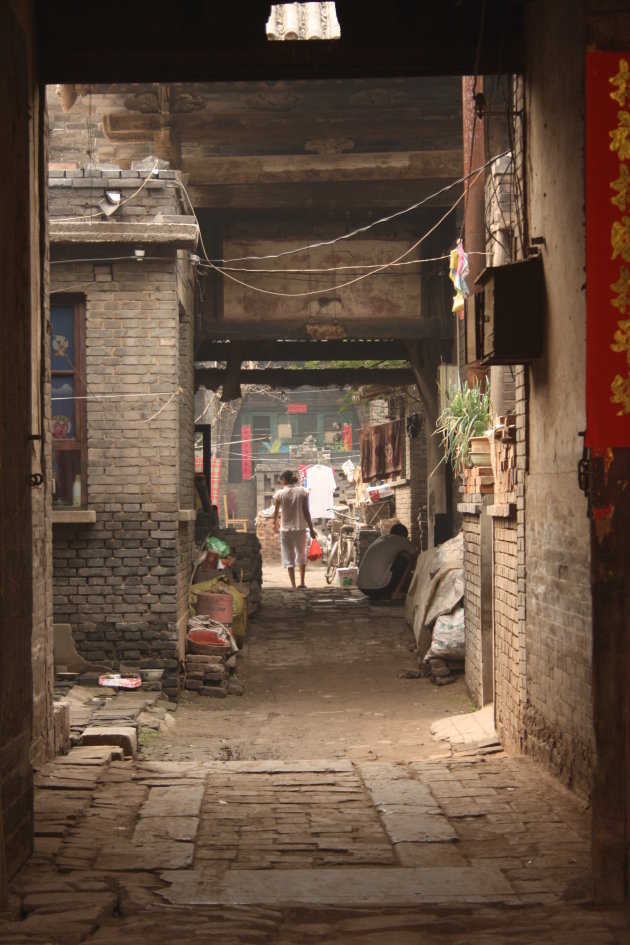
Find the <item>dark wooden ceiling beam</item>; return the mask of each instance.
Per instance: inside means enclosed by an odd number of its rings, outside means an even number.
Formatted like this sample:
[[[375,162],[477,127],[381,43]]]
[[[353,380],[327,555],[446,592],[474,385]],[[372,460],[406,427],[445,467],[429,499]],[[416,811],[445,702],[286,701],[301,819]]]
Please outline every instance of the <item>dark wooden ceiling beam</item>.
[[[340,78],[372,76],[491,74],[522,71],[523,63],[523,0],[443,0],[438,4],[411,4],[406,0],[388,2],[337,0],[342,37],[339,41],[297,42],[268,42],[264,32],[270,8],[269,0],[241,0],[237,3],[210,4],[205,0],[190,0],[183,4],[155,0],[150,7],[121,0],[109,0],[105,17],[101,7],[56,0],[36,0],[34,14],[37,33],[37,71],[43,83],[242,80],[255,79]]]
[[[275,341],[281,339],[310,341],[339,341],[343,338],[363,340],[381,338],[384,332],[392,339],[423,341],[429,339],[440,339],[446,335],[451,322],[446,325],[438,318],[427,318],[383,319],[375,316],[342,320],[334,319],[329,322],[319,321],[298,323],[285,320],[267,319],[259,320],[205,319],[203,329],[203,336],[208,341],[215,339],[229,341],[240,340],[253,342],[258,340]]]
[[[389,340],[350,340],[348,341],[304,341],[244,342],[240,343],[239,350],[243,361],[314,361],[392,359],[407,360],[407,352],[404,342]],[[215,341],[204,341],[199,347],[195,356],[196,362],[213,361],[227,361],[232,346],[231,342]]]
[[[415,203],[425,200],[427,207],[447,207],[452,205],[461,192],[461,188],[443,189],[448,182],[443,178],[427,178],[420,180],[389,180],[371,181],[368,193],[364,181],[346,181],[334,183],[313,182],[288,185],[281,183],[266,183],[264,187],[255,184],[189,185],[188,190],[195,207],[215,211],[276,209],[299,215],[304,219],[304,212],[312,212],[356,210],[370,210],[376,213],[382,210],[398,210]]]
[[[253,185],[281,184],[285,186],[302,183],[330,183],[352,181],[371,182],[385,180],[415,181],[422,178],[452,179],[462,175],[462,153],[460,148],[444,151],[323,154],[266,155],[190,158],[184,162],[184,169],[195,182],[196,187],[207,185]]]
[[[239,379],[241,385],[263,385],[281,389],[292,390],[304,386],[320,388],[327,387],[356,387],[366,384],[376,384],[397,387],[410,385],[415,383],[413,372],[408,368],[364,368],[351,369],[298,369],[272,368],[257,370],[241,369]],[[195,387],[204,386],[212,391],[222,387],[228,376],[226,369],[210,368],[196,368],[195,373]]]

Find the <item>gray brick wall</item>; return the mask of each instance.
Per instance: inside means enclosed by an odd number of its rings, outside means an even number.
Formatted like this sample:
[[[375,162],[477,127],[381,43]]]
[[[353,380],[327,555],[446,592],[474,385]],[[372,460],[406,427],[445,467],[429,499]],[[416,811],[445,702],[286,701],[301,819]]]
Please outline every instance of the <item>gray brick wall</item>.
[[[185,589],[190,573],[193,524],[179,522],[180,502],[192,509],[192,384],[190,374],[192,362],[192,330],[182,287],[178,287],[176,254],[172,251],[157,249],[158,259],[112,261],[112,282],[94,282],[92,263],[71,263],[53,266],[54,290],[82,288],[86,299],[86,350],[88,453],[88,508],[96,512],[96,524],[54,526],[54,620],[71,624],[78,651],[93,662],[164,666],[166,690],[177,690],[178,647],[185,613]]]
[[[471,697],[477,706],[483,705],[482,692],[481,606],[481,546],[480,514],[462,514],[462,528],[464,539],[465,583],[464,606],[465,610],[466,646],[465,679]]]
[[[520,639],[518,605],[518,571],[517,526],[516,517],[494,518],[493,526],[494,620],[495,648],[494,652],[495,668],[494,674],[495,688],[495,719],[497,730],[504,745],[518,750],[522,749],[522,733],[523,707],[520,696],[521,690]]]

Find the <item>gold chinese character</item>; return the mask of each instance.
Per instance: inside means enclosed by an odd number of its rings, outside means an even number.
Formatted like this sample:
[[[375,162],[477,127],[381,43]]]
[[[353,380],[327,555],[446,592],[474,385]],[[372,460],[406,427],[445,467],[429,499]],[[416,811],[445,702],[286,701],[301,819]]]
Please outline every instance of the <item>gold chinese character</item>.
[[[626,210],[626,205],[630,205],[630,173],[626,164],[619,165],[619,177],[614,181],[610,183],[610,188],[618,192],[616,196],[611,197],[611,203],[615,205],[622,211]]]
[[[617,128],[608,134],[611,139],[610,150],[617,151],[620,159],[627,160],[630,156],[630,113],[625,111],[618,112],[619,124]]]
[[[609,83],[617,87],[616,91],[610,93],[610,97],[615,100],[623,107],[626,103],[626,99],[630,99],[630,71],[628,63],[625,59],[621,59],[619,72],[616,76],[609,78]]]
[[[630,216],[624,216],[621,221],[615,221],[612,226],[611,233],[611,245],[613,249],[612,260],[620,256],[627,262],[630,262]]]
[[[620,276],[617,282],[610,284],[611,290],[618,295],[611,300],[611,304],[624,314],[626,313],[626,309],[630,310],[630,274],[626,266],[620,267]]]
[[[617,374],[611,384],[612,395],[610,399],[611,402],[620,405],[621,409],[617,411],[617,416],[621,416],[630,413],[630,374],[626,379]]]
[[[626,320],[618,322],[618,328],[615,332],[614,337],[614,343],[610,345],[611,350],[617,353],[625,353],[630,367],[630,320]]]

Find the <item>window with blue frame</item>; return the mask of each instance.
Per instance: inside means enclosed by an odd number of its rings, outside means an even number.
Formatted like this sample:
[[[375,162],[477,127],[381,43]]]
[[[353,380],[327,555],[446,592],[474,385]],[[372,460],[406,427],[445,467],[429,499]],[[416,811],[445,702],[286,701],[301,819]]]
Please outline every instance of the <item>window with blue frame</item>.
[[[85,507],[87,503],[87,462],[85,356],[85,304],[83,298],[55,295],[50,307],[50,353],[51,375],[52,437],[53,507]]]

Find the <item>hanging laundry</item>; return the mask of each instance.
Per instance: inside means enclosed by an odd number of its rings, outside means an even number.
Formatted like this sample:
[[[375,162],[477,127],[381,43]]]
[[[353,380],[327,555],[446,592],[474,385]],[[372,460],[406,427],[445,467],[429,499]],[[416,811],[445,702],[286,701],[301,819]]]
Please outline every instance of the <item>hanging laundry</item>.
[[[365,428],[359,429],[359,442],[363,480],[367,482],[376,479],[394,479],[400,474],[402,467],[401,432],[401,420],[396,420]]]
[[[222,462],[221,458],[211,458],[211,503],[214,505],[218,505],[219,495],[221,468]]]
[[[458,313],[461,321],[464,315],[464,306],[465,300],[470,294],[466,281],[466,277],[469,273],[468,256],[464,250],[462,240],[458,238],[456,248],[450,251],[449,276],[455,287],[455,295],[453,300],[452,311]]]
[[[343,424],[343,448],[348,451],[352,450],[353,433],[353,429],[351,424]]]
[[[332,509],[334,502],[333,496],[336,484],[332,468],[317,463],[306,470],[306,487],[308,491],[309,510],[312,518],[334,518],[334,513]]]
[[[251,426],[247,425],[241,425],[242,451],[242,481],[250,481],[252,477],[252,443]]]

